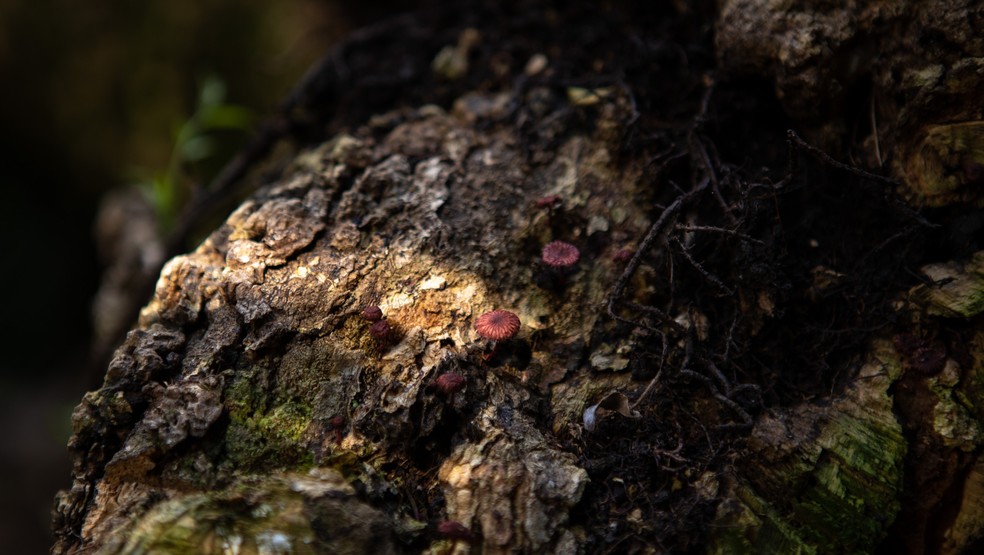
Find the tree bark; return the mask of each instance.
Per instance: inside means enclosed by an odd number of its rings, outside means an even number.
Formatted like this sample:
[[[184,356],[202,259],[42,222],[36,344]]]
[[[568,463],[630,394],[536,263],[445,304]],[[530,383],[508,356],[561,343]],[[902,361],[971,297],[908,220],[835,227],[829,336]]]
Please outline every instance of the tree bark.
[[[851,552],[968,553],[980,546],[984,525],[982,278],[977,214],[984,149],[979,147],[981,35],[966,31],[982,10],[967,2],[918,3],[910,13],[888,3],[825,9],[808,2],[765,3],[733,1],[654,13],[576,5],[516,12],[496,7],[412,19],[400,32],[339,49],[307,84],[345,74],[358,85],[332,97],[342,107],[363,98],[372,117],[341,114],[324,107],[325,87],[304,89],[301,122],[327,137],[284,142],[248,178],[262,185],[194,251],[168,261],[139,320],[113,358],[101,388],[86,395],[73,415],[74,485],[55,502],[56,553],[302,553]],[[377,79],[389,63],[366,56],[430,31],[434,43],[411,55],[401,95]],[[508,309],[522,321],[518,336],[491,344],[473,327],[479,314]],[[545,263],[541,248],[559,239],[580,249],[578,264],[561,269]],[[387,326],[374,326],[361,313],[379,305]],[[446,386],[448,373],[464,377],[463,388]],[[762,77],[771,81],[778,101],[763,92]]]

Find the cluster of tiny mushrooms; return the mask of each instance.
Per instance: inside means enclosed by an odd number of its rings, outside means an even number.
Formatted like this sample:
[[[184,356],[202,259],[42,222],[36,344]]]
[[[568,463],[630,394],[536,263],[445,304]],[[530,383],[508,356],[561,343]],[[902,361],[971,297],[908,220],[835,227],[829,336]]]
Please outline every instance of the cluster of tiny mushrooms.
[[[500,344],[514,338],[519,331],[521,323],[519,317],[514,313],[507,310],[495,309],[482,314],[476,319],[474,327],[480,337],[493,343],[491,350],[483,355],[483,360],[489,360],[497,354]],[[550,268],[557,271],[571,270],[580,258],[580,253],[575,245],[556,239],[542,247],[541,255],[543,263]],[[372,323],[369,328],[369,334],[382,346],[392,337],[393,327],[385,318],[380,306],[371,305],[364,308],[361,313],[363,318]],[[464,388],[466,380],[464,376],[452,371],[443,373],[435,379],[433,385],[442,395],[449,396]]]
[[[516,336],[521,326],[520,318],[510,310],[494,309],[482,314],[475,320],[474,327],[478,335],[491,343],[491,349],[483,355],[483,360],[489,360],[497,354],[500,345],[510,340]],[[571,271],[580,259],[580,251],[575,245],[561,240],[555,240],[544,245],[541,251],[541,260],[548,270],[562,278]],[[362,318],[371,323],[368,331],[379,345],[385,345],[392,337],[394,328],[385,318],[380,307],[375,304],[364,308],[361,313]],[[467,378],[456,372],[448,371],[441,374],[434,379],[432,386],[438,393],[446,397],[450,397],[465,387]],[[452,521],[444,521],[437,524],[436,531],[439,536],[450,539],[470,541],[474,539],[472,532],[462,524]],[[549,210],[548,215],[552,216],[553,208],[561,203],[561,197],[552,194],[535,202],[537,208],[545,208]],[[623,249],[614,254],[614,261],[624,262],[635,253],[631,250]]]

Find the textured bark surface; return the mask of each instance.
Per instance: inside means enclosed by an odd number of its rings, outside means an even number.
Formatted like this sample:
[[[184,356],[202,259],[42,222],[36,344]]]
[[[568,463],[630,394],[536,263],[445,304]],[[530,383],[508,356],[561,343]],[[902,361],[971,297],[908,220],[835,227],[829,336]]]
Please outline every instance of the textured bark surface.
[[[614,167],[602,137],[567,136],[552,161],[526,172],[509,128],[477,134],[466,122],[474,116],[463,103],[455,116],[433,107],[385,118],[396,126],[362,130],[362,138],[344,135],[302,156],[281,182],[261,191],[241,207],[195,253],[172,260],[163,270],[154,299],[110,365],[105,388],[88,396],[76,414],[76,446],[88,448],[81,467],[101,479],[92,489],[82,534],[90,538],[127,537],[127,544],[104,547],[110,553],[157,546],[162,525],[173,535],[175,505],[190,513],[215,512],[245,473],[346,464],[360,477],[369,461],[406,464],[402,487],[444,497],[450,521],[475,522],[489,546],[567,552],[578,540],[564,526],[588,479],[572,455],[549,445],[543,427],[542,394],[584,355],[578,341],[604,322],[598,310],[618,269],[610,256],[594,261],[559,294],[533,288],[537,249],[550,235],[547,212],[532,209],[535,199],[557,193],[584,211],[615,215],[623,233],[640,234],[647,222],[633,199],[640,168]],[[517,311],[524,323],[515,364],[486,364],[472,322],[480,312],[501,307]],[[360,310],[378,303],[394,331],[381,342],[372,336]],[[448,397],[430,386],[437,375],[452,370],[468,377],[467,388]],[[154,499],[170,501],[138,521],[147,536],[111,533]],[[554,426],[576,425],[581,407],[560,395],[554,405],[572,410],[557,415]],[[294,544],[311,540],[278,521],[295,513],[287,503],[268,525],[287,534]],[[199,541],[220,541],[197,529],[189,532],[187,550],[195,551]],[[394,476],[378,477],[378,495],[398,491]],[[467,100],[482,107],[504,105],[503,98],[476,95]],[[543,340],[534,352],[529,345],[539,331],[563,330],[564,335]],[[570,228],[569,241],[588,242],[586,222]],[[222,502],[186,492],[221,487]],[[412,518],[405,506],[391,512],[392,526]],[[258,499],[238,499],[252,512],[269,493],[262,489]],[[336,538],[320,528],[315,531],[322,548]],[[251,486],[255,489],[305,478],[284,478]],[[437,475],[424,478],[413,473],[434,466]],[[195,516],[194,527],[215,526],[206,518]],[[341,512],[334,499],[313,498]],[[597,217],[595,227],[614,225],[606,218]],[[374,542],[389,534],[366,536]]]
[[[973,95],[984,74],[963,71],[983,47],[961,22],[929,17],[957,9],[919,3],[914,15],[882,5],[820,9],[812,3],[734,1],[712,11],[649,14],[546,10],[542,29],[513,14],[464,24],[425,56],[443,95],[462,84],[443,107],[419,102],[346,125],[267,166],[263,185],[193,252],[167,262],[152,298],[110,364],[102,389],[87,394],[73,415],[74,484],[55,503],[56,553],[298,553],[873,552],[878,549],[965,554],[980,546],[984,523],[982,297],[976,165],[984,163],[973,128],[984,100]],[[792,160],[820,161],[785,176],[784,117],[825,148],[862,159],[861,169],[837,164],[800,141]],[[492,308],[514,311],[522,321],[519,336],[492,346],[474,331],[475,318]],[[576,244],[582,260],[571,270],[549,269],[540,258],[541,247],[556,239]],[[748,72],[771,79],[787,115],[746,80]],[[361,310],[379,305],[390,330],[373,334]],[[447,391],[434,384],[446,372],[465,377],[463,389]],[[863,80],[863,117],[843,105]],[[888,41],[906,28],[922,51]],[[606,44],[621,54],[592,58],[591,44]],[[865,173],[891,167],[900,184]],[[944,46],[929,40],[952,27]],[[463,77],[486,71],[477,83]]]
[[[863,132],[863,147],[855,154],[872,167],[887,165],[905,183],[907,196],[917,204],[938,206],[959,201],[981,202],[981,165],[984,161],[984,134],[980,123],[984,102],[977,93],[984,67],[984,8],[974,0],[944,0],[929,2],[854,2],[819,4],[811,2],[727,0],[720,8],[715,39],[722,69],[769,75],[785,108],[813,130],[812,135],[826,147],[841,149]],[[851,122],[868,128],[847,129]]]

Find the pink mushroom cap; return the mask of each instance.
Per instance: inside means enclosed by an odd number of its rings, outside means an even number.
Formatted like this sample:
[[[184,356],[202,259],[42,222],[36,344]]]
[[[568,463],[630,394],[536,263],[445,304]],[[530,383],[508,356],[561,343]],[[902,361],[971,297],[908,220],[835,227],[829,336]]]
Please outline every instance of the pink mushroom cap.
[[[541,252],[542,259],[548,266],[561,268],[574,265],[580,259],[580,253],[576,246],[560,240],[551,242],[544,246]]]
[[[495,310],[485,313],[478,317],[475,323],[475,328],[479,335],[487,339],[498,341],[512,338],[518,332],[520,325],[520,321],[517,315],[511,312],[503,310]]]
[[[466,380],[462,375],[454,372],[447,372],[437,377],[435,381],[435,386],[443,395],[451,395],[464,388]]]

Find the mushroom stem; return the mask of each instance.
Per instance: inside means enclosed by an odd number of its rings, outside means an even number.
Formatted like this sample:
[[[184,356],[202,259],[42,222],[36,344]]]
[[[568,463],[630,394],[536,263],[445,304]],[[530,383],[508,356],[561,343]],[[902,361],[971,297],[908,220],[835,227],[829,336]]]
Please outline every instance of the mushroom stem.
[[[483,361],[487,361],[493,358],[498,352],[500,341],[492,341],[492,350],[487,353],[483,354]]]
[[[497,353],[499,342],[513,338],[518,331],[520,326],[520,320],[514,313],[503,310],[494,310],[481,315],[476,321],[475,328],[481,338],[493,341],[493,346],[492,351],[484,356],[484,360],[488,360]]]

